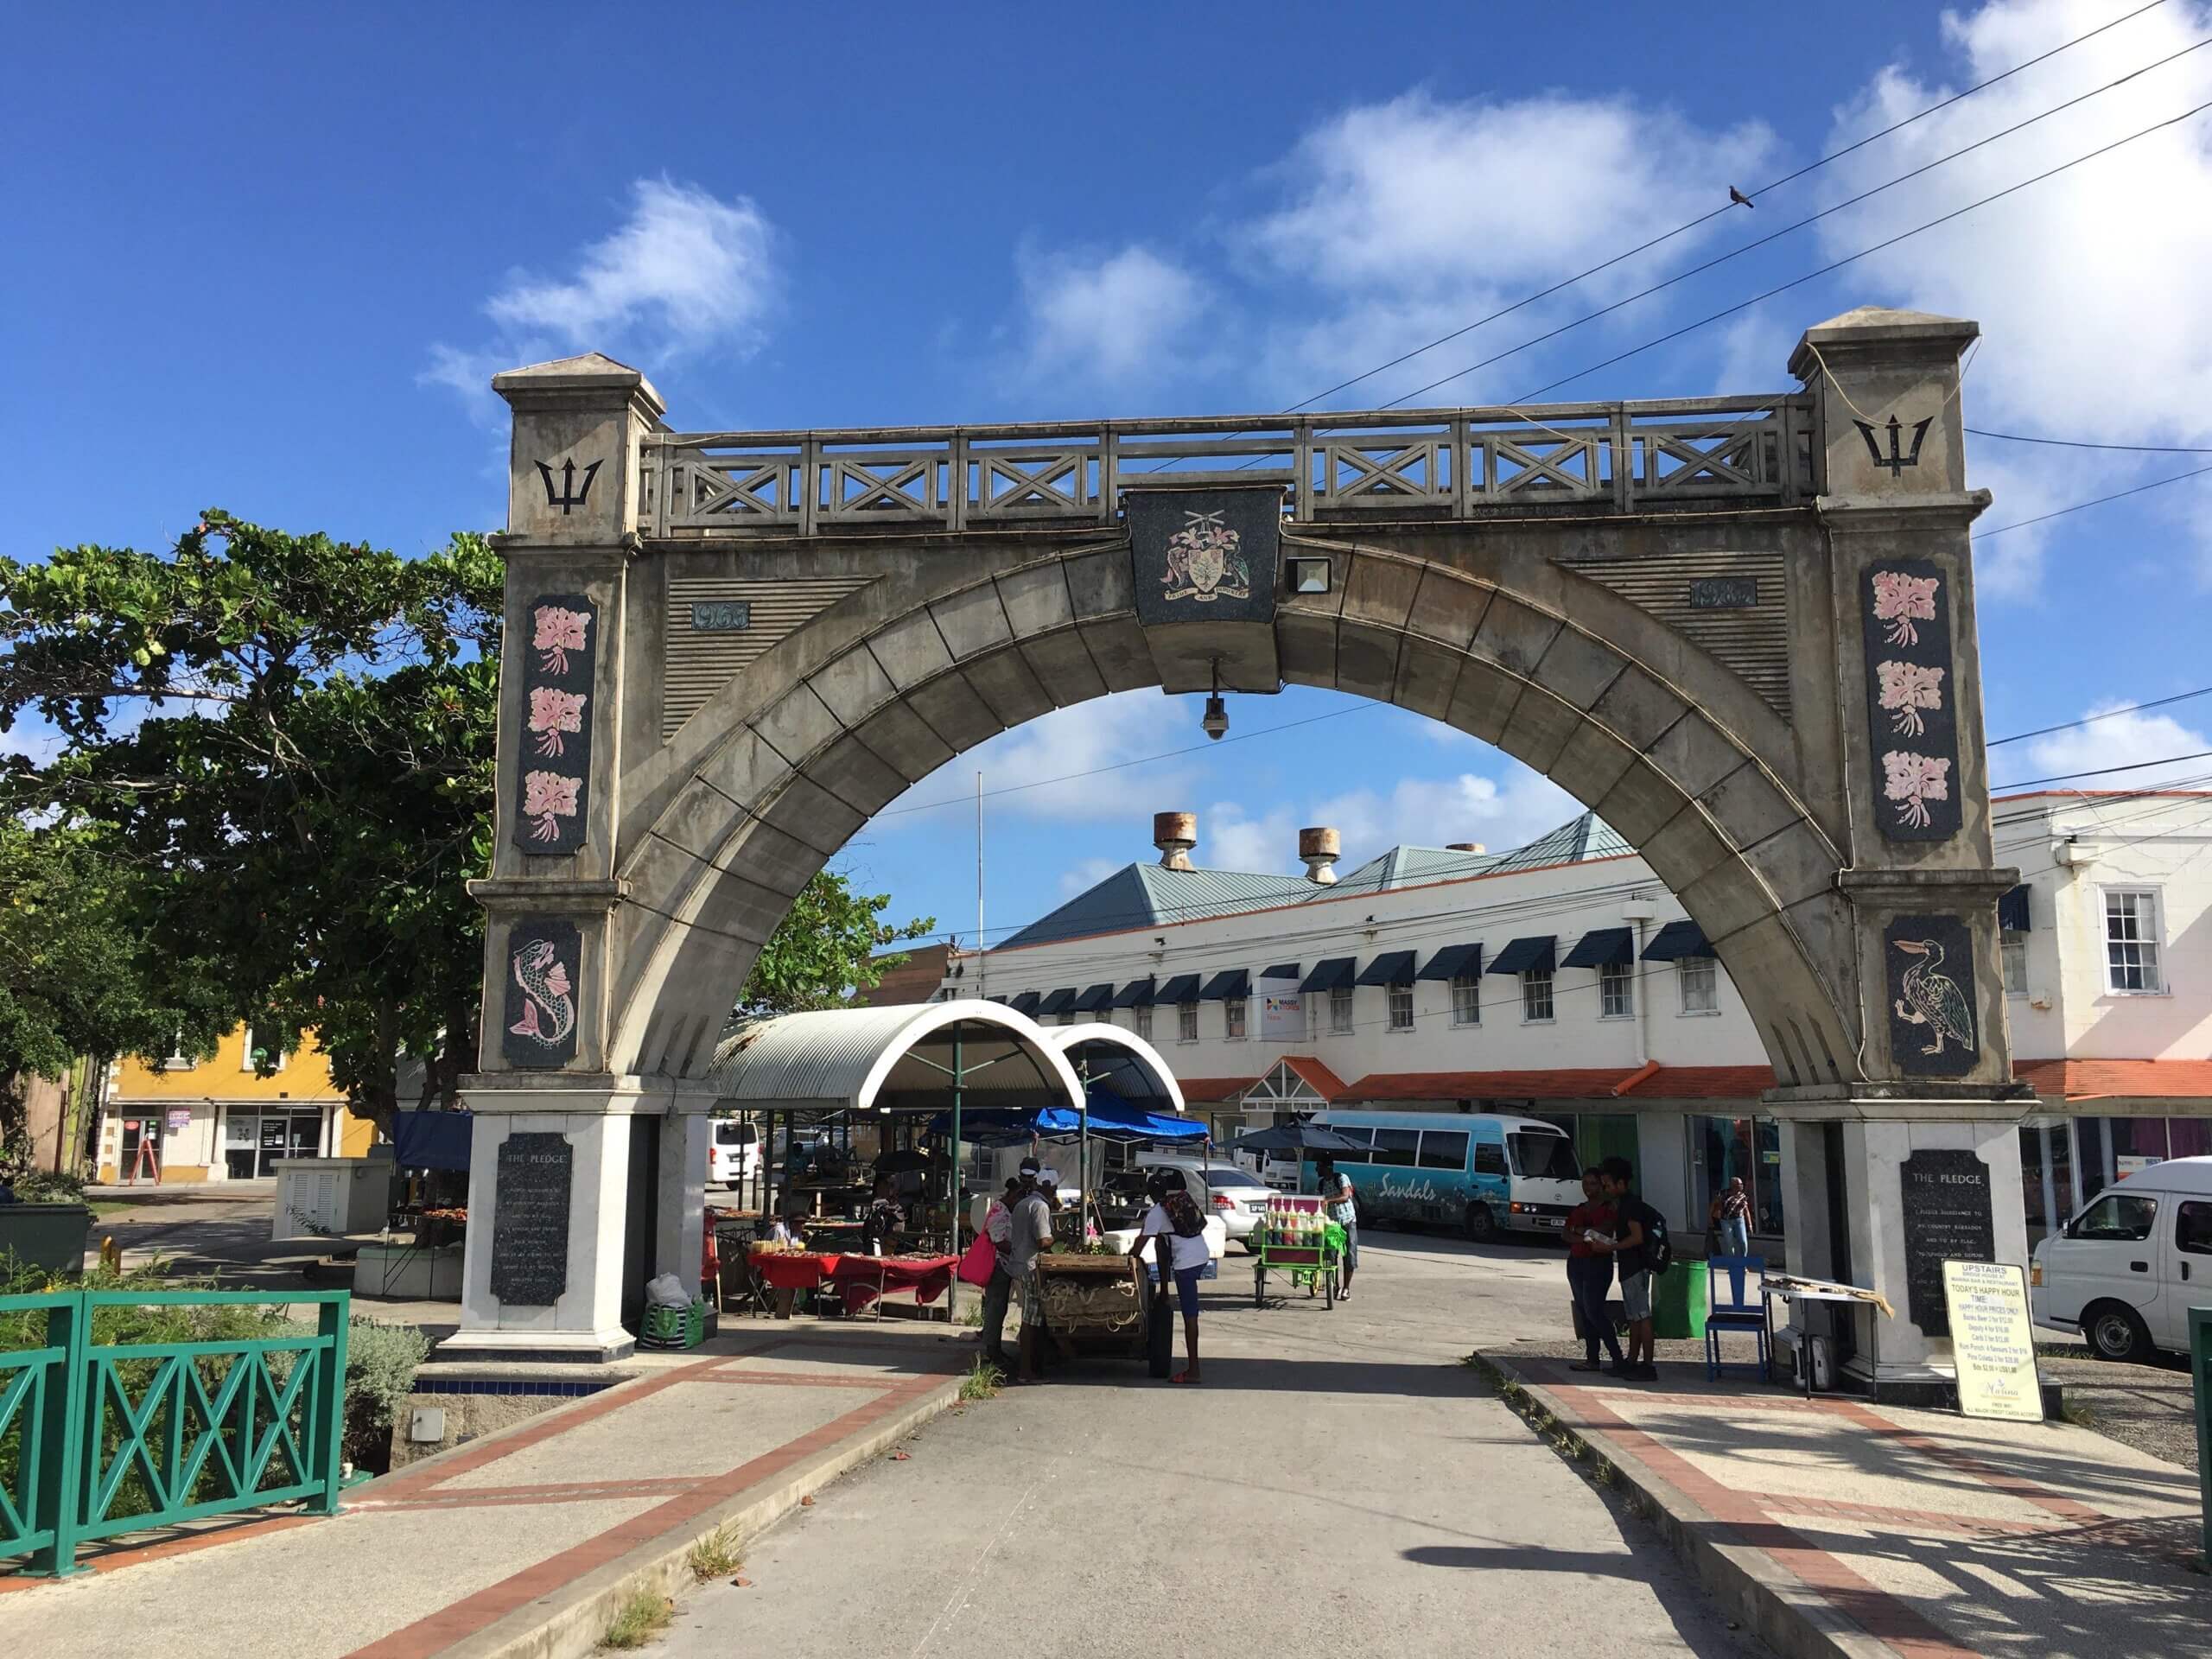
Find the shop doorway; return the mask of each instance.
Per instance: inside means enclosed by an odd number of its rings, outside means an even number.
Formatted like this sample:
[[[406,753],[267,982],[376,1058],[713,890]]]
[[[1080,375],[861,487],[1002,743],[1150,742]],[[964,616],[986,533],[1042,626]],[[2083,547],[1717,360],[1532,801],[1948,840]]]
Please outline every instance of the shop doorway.
[[[155,1116],[143,1118],[127,1118],[123,1121],[118,1169],[122,1182],[126,1185],[159,1181],[161,1120]]]
[[[276,1160],[315,1157],[320,1154],[324,1115],[321,1107],[258,1107],[248,1105],[226,1108],[223,1146],[225,1173],[228,1179],[245,1179],[273,1175]]]

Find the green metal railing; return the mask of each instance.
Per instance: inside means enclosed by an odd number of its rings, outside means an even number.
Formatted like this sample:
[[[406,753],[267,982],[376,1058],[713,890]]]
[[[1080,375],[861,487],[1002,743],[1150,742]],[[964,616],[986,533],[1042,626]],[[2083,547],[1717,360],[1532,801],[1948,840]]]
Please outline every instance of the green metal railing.
[[[2212,1307],[2189,1310],[2189,1325],[2202,1499],[2203,1562],[2212,1569]]]
[[[274,1296],[233,1292],[80,1290],[0,1297],[0,1316],[46,1314],[43,1345],[0,1352],[0,1560],[29,1555],[24,1571],[60,1576],[74,1571],[77,1548],[98,1538],[302,1499],[314,1514],[338,1510],[350,1292],[327,1291]],[[277,1308],[312,1303],[317,1322],[269,1325],[270,1334],[183,1341],[96,1343],[96,1316],[103,1307]]]

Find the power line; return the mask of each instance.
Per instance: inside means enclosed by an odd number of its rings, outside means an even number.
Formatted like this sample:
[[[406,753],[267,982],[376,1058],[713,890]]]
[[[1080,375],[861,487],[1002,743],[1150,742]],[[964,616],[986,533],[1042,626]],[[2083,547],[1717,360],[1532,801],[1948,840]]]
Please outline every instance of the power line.
[[[2123,715],[2146,711],[2211,695],[2212,687],[2206,687],[2158,699],[2115,708],[2075,720],[2049,726],[1999,739],[1985,741],[1985,748],[1993,748],[2054,733],[2083,727]]]
[[[2092,450],[2146,454],[2212,454],[2212,447],[2103,443],[2007,433],[1967,426],[1962,429],[1970,435],[1987,438],[2035,445]]]
[[[2138,771],[2155,766],[2178,764],[2184,761],[2212,758],[2212,749],[2187,754],[2081,771],[1992,786],[1994,791],[2021,790],[2076,779]]]
[[[2181,112],[1836,260],[1754,296],[1538,387],[1515,401],[1529,402],[1558,388],[1684,336],[1931,230],[2196,116],[2212,108],[2211,99]],[[1425,392],[1459,377],[1453,374],[1420,390]]]
[[[2009,531],[2038,524],[2212,473],[2212,465],[2208,465],[2027,518],[2009,523],[1987,531],[1974,532],[1971,540],[1979,543]]]
[[[1733,211],[1733,201],[1713,209],[1587,269],[1529,295],[1462,327],[1290,405],[1282,412],[1294,413],[1514,313]],[[1986,79],[1751,191],[1754,199],[1777,190],[1821,168],[2145,13],[2164,3],[2164,0],[2152,2]]]
[[[2212,44],[2209,35],[2180,50],[2067,100],[1719,255],[1688,268],[1626,296],[1520,342],[1382,405],[1386,409],[1400,406],[1454,380],[1506,359],[1749,253],[2006,137]]]

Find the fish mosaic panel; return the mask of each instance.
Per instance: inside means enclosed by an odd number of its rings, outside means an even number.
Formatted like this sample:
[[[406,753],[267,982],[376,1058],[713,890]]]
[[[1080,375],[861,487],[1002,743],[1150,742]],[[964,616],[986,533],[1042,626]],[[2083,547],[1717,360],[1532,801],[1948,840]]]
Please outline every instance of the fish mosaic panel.
[[[555,918],[529,918],[516,922],[507,941],[508,966],[500,1051],[510,1065],[520,1069],[559,1069],[572,1061],[576,1055],[581,958],[581,932],[575,923]]]
[[[1936,564],[1923,560],[1888,560],[1870,568],[1864,581],[1864,633],[1872,744],[1883,776],[1873,805],[1883,832],[1892,840],[1937,841],[1957,834],[1962,821],[1948,581]]]
[[[578,850],[586,840],[592,733],[590,713],[598,631],[596,606],[582,594],[544,594],[532,600],[526,609],[528,628],[522,670],[525,733],[517,768],[518,792],[512,838],[524,852],[538,855],[563,855]]]
[[[1883,944],[1891,1058],[1897,1070],[1909,1077],[1958,1077],[1971,1072],[1980,1055],[1974,954],[1970,931],[1960,916],[1920,912],[1897,916],[1885,930]]]

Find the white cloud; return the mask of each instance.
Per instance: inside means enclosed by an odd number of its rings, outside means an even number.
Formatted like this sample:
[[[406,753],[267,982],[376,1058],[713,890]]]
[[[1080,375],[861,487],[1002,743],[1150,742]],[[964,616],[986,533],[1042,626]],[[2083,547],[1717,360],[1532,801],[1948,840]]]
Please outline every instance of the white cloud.
[[[664,358],[718,344],[748,351],[759,343],[758,327],[776,297],[776,232],[754,202],[742,195],[724,202],[697,186],[678,184],[664,179],[635,181],[631,216],[614,233],[583,250],[575,276],[567,280],[535,280],[521,276],[486,304],[493,319],[518,334],[547,333],[579,347],[599,347],[613,338],[641,336],[655,342]]]
[[[1859,263],[1845,280],[1889,302],[1978,320],[1986,334],[1964,396],[1974,424],[2106,442],[2204,442],[2212,439],[2212,410],[2200,392],[2212,372],[2212,314],[2201,301],[2202,274],[2212,263],[2212,130],[2201,119],[2146,137]],[[1823,221],[1819,235],[1827,255],[1853,251],[2135,132],[2212,97],[2212,54],[2198,52]],[[1827,203],[1924,163],[2183,49],[2212,29],[2212,8],[2185,3],[2160,7],[1906,129],[1817,179]],[[1942,21],[1955,73],[1941,82],[1892,66],[1837,115],[1829,145],[1852,141],[2111,19],[2110,9],[2083,0],[2021,0]],[[2050,471],[2056,454],[1977,439],[1971,448],[1975,485],[2005,485],[1993,522],[2024,515],[2025,480]],[[2172,460],[2105,455],[2080,468],[2092,496],[2178,469]],[[2152,499],[2190,533],[2188,502]],[[1997,587],[2019,592],[2031,572],[2015,569]]]
[[[923,785],[915,791],[918,799],[931,800],[957,792],[955,784],[972,787],[975,772],[982,772],[987,814],[1095,820],[1138,799],[1172,808],[1193,776],[1186,766],[1168,761],[1105,776],[1079,776],[1195,742],[1198,736],[1185,698],[1167,703],[1155,690],[1122,692],[1052,711],[978,746],[933,775],[937,788]],[[1062,779],[993,797],[988,792],[1044,781]]]
[[[1201,817],[1194,861],[1205,867],[1256,874],[1302,873],[1304,866],[1296,857],[1298,829],[1320,820],[1298,818],[1291,806],[1278,806],[1255,819],[1237,803],[1217,802]]]
[[[2126,713],[2037,739],[2026,745],[2024,759],[1992,760],[2000,785],[2009,777],[2017,781],[2097,772],[2051,787],[2130,790],[2204,779],[2212,764],[2203,760],[2148,766],[2139,771],[2111,772],[2107,769],[2212,751],[2212,738],[2165,715]],[[2084,714],[2093,716],[2125,705],[2116,698],[2093,704]]]
[[[430,365],[417,374],[416,384],[445,387],[460,397],[472,422],[488,431],[505,432],[508,423],[508,409],[490,385],[493,374],[517,365],[514,354],[501,350],[467,352],[441,343],[432,344]],[[504,445],[499,454],[499,471],[503,476],[507,467]]]
[[[1201,283],[1181,266],[1143,246],[1132,245],[1109,254],[1043,253],[1026,247],[1016,257],[1024,312],[1024,372],[1033,380],[1071,374],[1109,384],[1125,383],[1141,374],[1154,374],[1207,308],[1207,294]]]
[[[1278,805],[1255,816],[1236,803],[1217,803],[1202,819],[1196,861],[1210,867],[1262,873],[1302,872],[1297,855],[1297,831],[1305,826],[1333,826],[1342,838],[1341,873],[1399,844],[1436,846],[1452,842],[1475,842],[1497,853],[1516,848],[1579,814],[1583,807],[1547,779],[1509,761],[1501,779],[1465,771],[1446,778],[1402,778],[1385,792],[1363,787],[1303,803]]]

